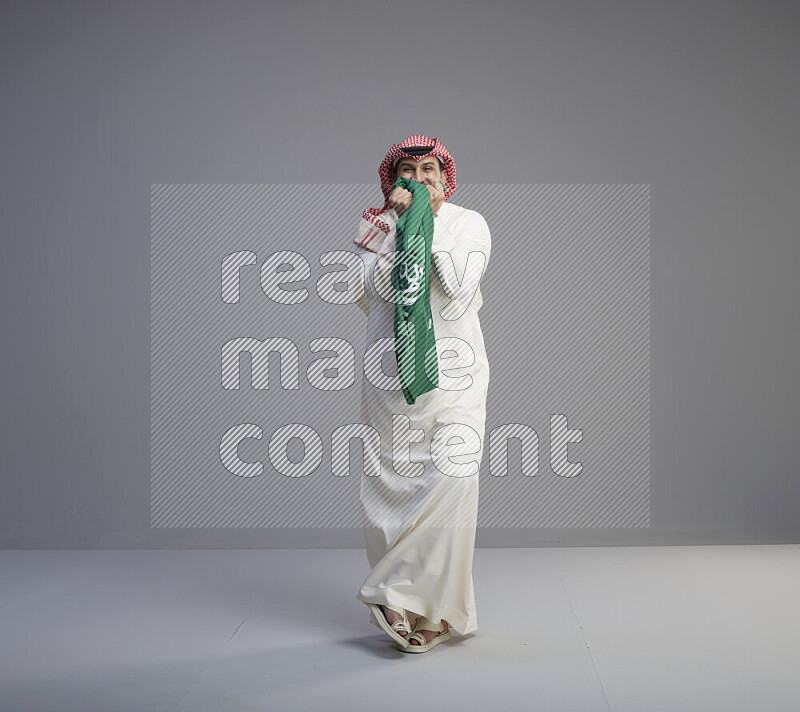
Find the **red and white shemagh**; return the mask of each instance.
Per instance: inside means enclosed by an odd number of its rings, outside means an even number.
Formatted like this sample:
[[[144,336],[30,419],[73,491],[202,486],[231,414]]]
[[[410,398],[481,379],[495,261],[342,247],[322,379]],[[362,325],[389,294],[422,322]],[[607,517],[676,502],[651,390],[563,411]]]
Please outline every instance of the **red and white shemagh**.
[[[428,156],[436,156],[444,162],[443,171],[447,179],[444,200],[447,201],[456,188],[456,168],[452,156],[443,144],[436,138],[431,139],[423,135],[413,135],[392,146],[380,165],[379,170],[382,191],[385,197],[385,202],[383,208],[372,208],[365,210],[359,223],[358,235],[353,242],[362,247],[376,251],[385,236],[390,232],[391,226],[380,216],[391,209],[389,199],[394,181],[394,165],[400,158],[409,158],[418,162]],[[431,146],[431,150],[422,155],[415,155],[402,150],[407,148]]]

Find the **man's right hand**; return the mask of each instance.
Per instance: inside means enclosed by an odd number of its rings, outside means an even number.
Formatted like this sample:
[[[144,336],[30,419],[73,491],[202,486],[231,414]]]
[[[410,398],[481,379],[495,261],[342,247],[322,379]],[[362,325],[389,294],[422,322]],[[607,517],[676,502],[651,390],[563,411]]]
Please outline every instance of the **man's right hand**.
[[[394,208],[399,218],[412,204],[413,195],[412,192],[399,186],[393,190],[389,197],[390,205]]]

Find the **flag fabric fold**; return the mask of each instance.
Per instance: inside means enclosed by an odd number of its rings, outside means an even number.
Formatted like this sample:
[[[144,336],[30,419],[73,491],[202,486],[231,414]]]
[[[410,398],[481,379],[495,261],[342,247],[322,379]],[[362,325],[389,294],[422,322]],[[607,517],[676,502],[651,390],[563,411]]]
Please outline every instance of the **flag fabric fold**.
[[[405,177],[398,177],[392,188],[401,187],[410,191],[413,196],[411,205],[396,221],[396,255],[392,274],[395,300],[394,332],[398,374],[405,399],[408,404],[414,404],[419,396],[438,387],[438,360],[430,301],[431,258],[434,229],[434,217],[430,202],[430,193],[426,185]]]

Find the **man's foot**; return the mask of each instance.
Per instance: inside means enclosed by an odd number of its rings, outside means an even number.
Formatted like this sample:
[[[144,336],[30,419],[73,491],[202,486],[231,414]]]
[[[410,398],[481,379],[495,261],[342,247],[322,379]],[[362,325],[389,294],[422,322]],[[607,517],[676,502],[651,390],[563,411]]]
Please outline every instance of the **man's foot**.
[[[391,610],[385,606],[381,605],[380,607],[390,626],[396,621],[403,621],[403,616],[396,612]],[[405,638],[409,635],[409,631],[401,629],[397,630],[397,632],[399,635]]]
[[[415,633],[422,635],[425,639],[426,643],[429,642],[434,638],[445,633],[449,630],[449,623],[445,620],[443,618],[441,622],[444,627],[444,631],[432,631],[421,628],[416,629]],[[412,638],[410,641],[410,645],[417,646],[421,644],[417,639]]]

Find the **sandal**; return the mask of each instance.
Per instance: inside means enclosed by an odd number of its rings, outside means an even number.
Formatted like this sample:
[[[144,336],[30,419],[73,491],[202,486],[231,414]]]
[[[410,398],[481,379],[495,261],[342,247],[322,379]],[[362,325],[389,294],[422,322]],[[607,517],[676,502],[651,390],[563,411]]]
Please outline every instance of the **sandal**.
[[[402,649],[406,652],[410,652],[419,653],[426,652],[439,643],[443,642],[451,637],[451,632],[448,624],[447,628],[443,622],[435,623],[424,617],[420,616],[407,643],[407,646]],[[437,632],[440,633],[429,641],[419,632],[421,630]],[[417,641],[420,645],[411,645],[412,640]]]
[[[402,632],[409,632],[410,625],[408,620],[406,611],[404,609],[384,604],[369,603],[367,604],[372,611],[380,626],[391,638],[405,649],[409,646],[408,638],[399,634]],[[382,611],[381,606],[397,613],[402,614],[403,618],[390,624]]]

